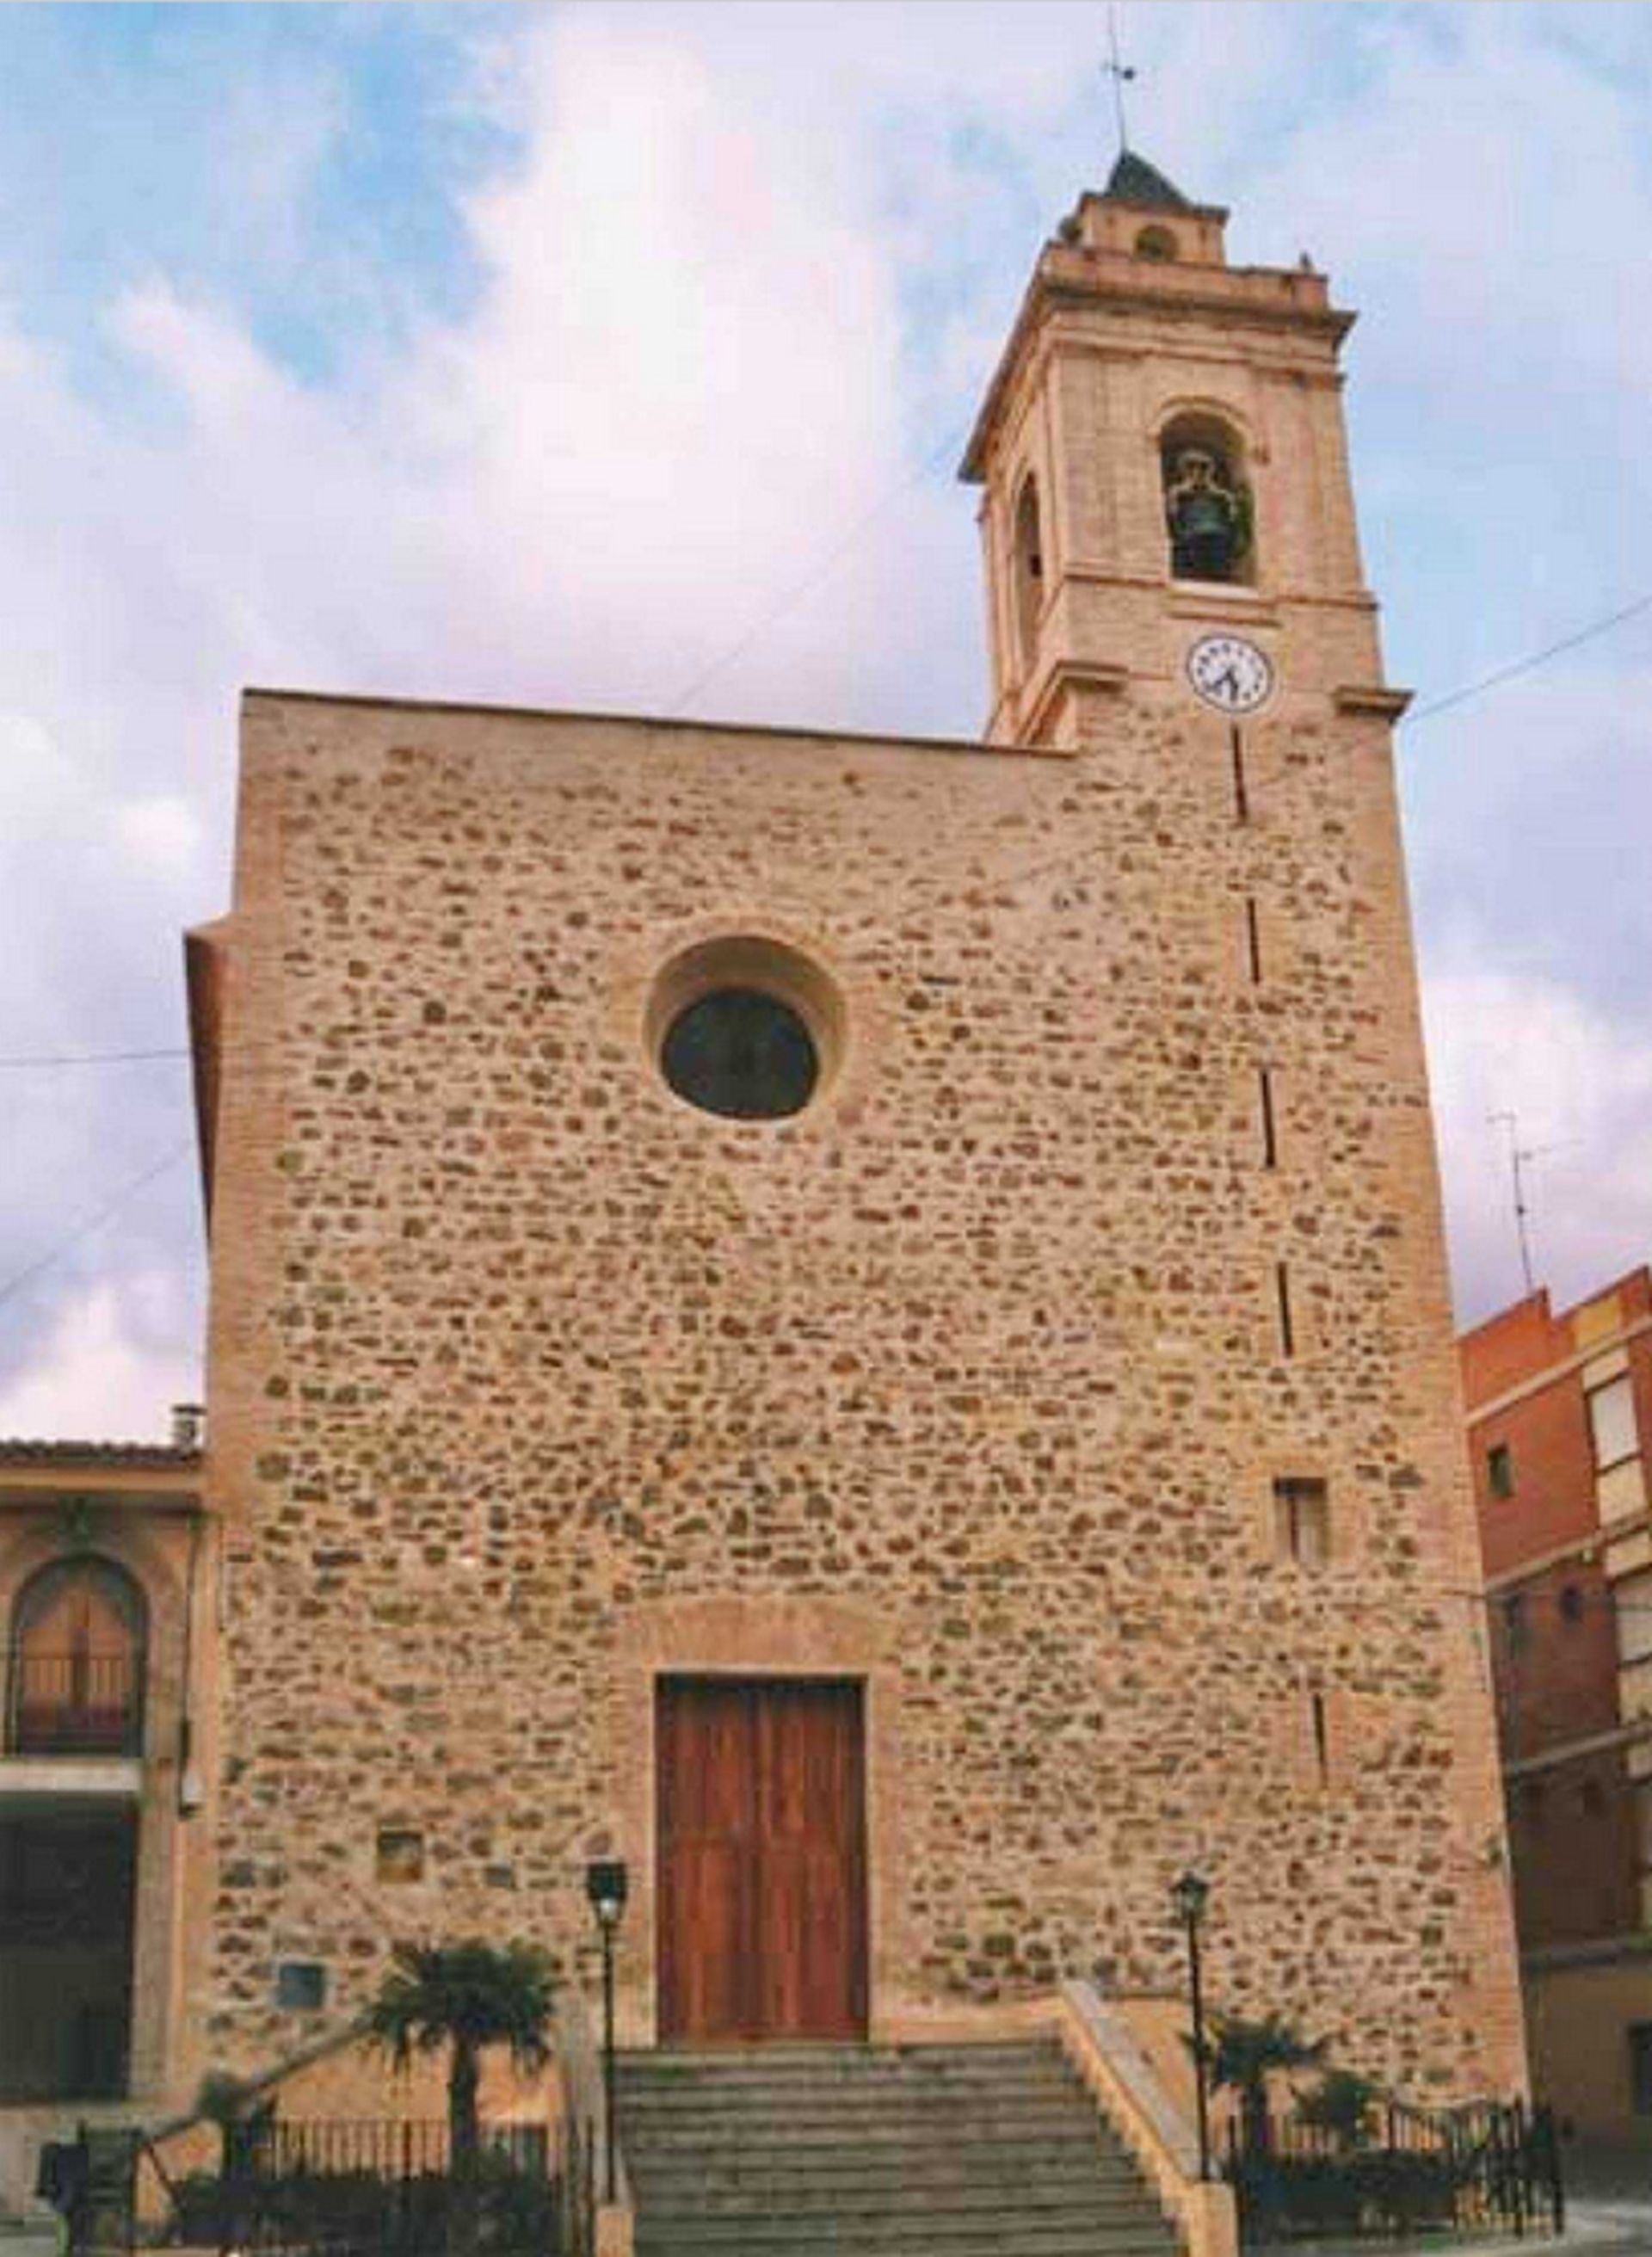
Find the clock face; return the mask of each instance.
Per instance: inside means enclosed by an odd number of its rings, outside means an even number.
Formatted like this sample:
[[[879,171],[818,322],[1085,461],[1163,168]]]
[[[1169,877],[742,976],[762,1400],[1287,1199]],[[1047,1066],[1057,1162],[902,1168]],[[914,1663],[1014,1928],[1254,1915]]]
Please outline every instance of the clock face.
[[[1192,644],[1185,662],[1188,680],[1198,697],[1217,710],[1231,715],[1248,713],[1265,702],[1274,686],[1273,667],[1265,654],[1248,640],[1232,634],[1210,634]]]

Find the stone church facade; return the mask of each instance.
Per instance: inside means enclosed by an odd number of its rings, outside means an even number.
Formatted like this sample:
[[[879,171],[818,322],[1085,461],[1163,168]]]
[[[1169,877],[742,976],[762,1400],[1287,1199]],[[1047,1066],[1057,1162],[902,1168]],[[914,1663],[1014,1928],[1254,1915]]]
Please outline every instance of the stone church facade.
[[[213,1253],[207,1496],[222,1556],[183,1953],[179,2072],[264,2065],[359,2010],[398,1936],[530,1936],[589,1973],[588,1859],[626,1861],[621,2019],[632,2041],[990,2032],[1082,1974],[1119,1996],[1175,1990],[1184,1964],[1167,1891],[1190,1864],[1209,1878],[1208,1987],[1218,2006],[1284,2014],[1419,2098],[1518,2087],[1524,2072],[1490,1711],[1473,1610],[1474,1546],[1389,740],[1404,698],[1385,687],[1344,453],[1337,312],[1317,272],[1229,268],[1222,219],[1129,157],[1043,250],[964,465],[980,487],[996,692],[985,740],[949,743],[256,691],[246,697],[233,908],[190,946]]]

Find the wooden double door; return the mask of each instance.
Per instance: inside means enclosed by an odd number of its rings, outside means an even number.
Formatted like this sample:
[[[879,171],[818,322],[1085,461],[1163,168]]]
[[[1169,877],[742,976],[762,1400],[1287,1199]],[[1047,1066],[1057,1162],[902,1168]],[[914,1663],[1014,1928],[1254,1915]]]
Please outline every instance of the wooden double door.
[[[658,1682],[659,2022],[661,2042],[858,2038],[865,2034],[868,2006],[863,1687],[843,1680],[665,1678]]]

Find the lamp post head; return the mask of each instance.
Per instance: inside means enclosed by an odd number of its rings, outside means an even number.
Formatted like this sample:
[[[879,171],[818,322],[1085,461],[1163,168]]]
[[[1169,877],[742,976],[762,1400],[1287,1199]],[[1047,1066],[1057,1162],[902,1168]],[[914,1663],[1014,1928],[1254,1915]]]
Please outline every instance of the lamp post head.
[[[1178,1917],[1190,1928],[1195,1927],[1202,1921],[1210,1893],[1210,1882],[1190,1868],[1175,1880],[1171,1888],[1171,1899]]]
[[[628,1879],[626,1865],[619,1860],[589,1862],[586,1869],[586,1893],[598,1924],[604,1932],[612,1932],[619,1924],[627,1899]]]

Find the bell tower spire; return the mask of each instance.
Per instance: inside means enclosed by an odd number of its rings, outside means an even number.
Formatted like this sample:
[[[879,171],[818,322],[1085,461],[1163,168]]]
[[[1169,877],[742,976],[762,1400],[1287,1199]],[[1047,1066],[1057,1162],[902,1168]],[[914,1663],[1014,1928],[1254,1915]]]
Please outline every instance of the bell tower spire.
[[[1354,316],[1331,306],[1326,278],[1304,259],[1294,269],[1232,268],[1225,258],[1225,209],[1193,201],[1142,155],[1122,145],[1103,191],[1086,193],[1043,250],[970,441],[962,475],[981,485],[993,683],[989,735],[996,740],[1077,747],[1101,699],[1186,683],[1189,652],[1202,631],[1240,635],[1290,695],[1382,697],[1374,603],[1363,584],[1345,450],[1338,355]]]

